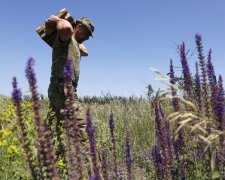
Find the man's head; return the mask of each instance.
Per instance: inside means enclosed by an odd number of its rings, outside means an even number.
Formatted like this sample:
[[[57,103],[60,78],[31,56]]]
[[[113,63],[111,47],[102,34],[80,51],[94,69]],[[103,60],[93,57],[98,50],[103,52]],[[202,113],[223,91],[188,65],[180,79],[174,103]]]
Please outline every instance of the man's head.
[[[77,43],[82,43],[83,41],[88,40],[91,35],[93,37],[94,28],[94,24],[91,21],[91,20],[85,17],[82,18],[78,19],[76,22],[74,29],[74,33],[75,39],[79,42]]]

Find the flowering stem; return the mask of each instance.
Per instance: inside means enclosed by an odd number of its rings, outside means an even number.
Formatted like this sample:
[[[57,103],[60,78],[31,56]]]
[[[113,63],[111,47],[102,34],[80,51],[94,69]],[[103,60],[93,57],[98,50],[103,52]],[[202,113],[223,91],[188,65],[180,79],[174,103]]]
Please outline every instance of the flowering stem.
[[[65,121],[66,127],[66,132],[68,144],[67,145],[67,160],[69,171],[68,171],[70,180],[75,178],[80,179],[84,176],[83,175],[81,160],[81,156],[80,141],[78,134],[79,129],[77,123],[76,113],[74,113],[78,110],[76,109],[77,105],[73,103],[75,102],[74,92],[74,89],[72,84],[72,80],[71,78],[73,74],[72,60],[68,59],[66,64],[64,68],[64,78],[66,90],[66,100],[64,113],[63,113]]]
[[[118,164],[117,151],[116,140],[114,130],[114,124],[113,113],[111,113],[110,116],[109,120],[109,124],[111,136],[113,148],[114,165],[114,172],[116,176],[116,179],[120,178],[119,177],[118,168]]]
[[[15,77],[13,77],[13,81],[12,84],[13,86],[12,99],[16,108],[17,118],[18,116],[18,122],[21,129],[22,134],[23,146],[24,149],[27,156],[27,160],[29,164],[30,169],[33,179],[37,179],[37,171],[33,157],[34,157],[32,151],[30,147],[31,147],[30,143],[28,139],[27,131],[24,123],[22,110],[21,103],[22,99],[22,95],[21,90],[17,88],[17,82]]]
[[[126,162],[127,170],[128,180],[131,180],[132,178],[132,174],[131,170],[132,162],[131,154],[130,141],[130,137],[128,133],[126,136]]]
[[[38,150],[38,157],[41,174],[41,176],[43,176],[45,171],[46,171],[48,178],[53,179],[51,178],[58,179],[59,179],[57,166],[56,163],[56,156],[54,150],[53,139],[50,131],[48,128],[46,121],[43,120],[40,115],[40,110],[39,95],[37,91],[36,79],[35,74],[33,68],[34,63],[34,59],[30,58],[31,59],[28,59],[26,70],[25,69],[27,79],[29,83],[30,89],[32,96],[33,108],[35,116],[35,122],[37,126],[38,142],[37,148]],[[44,172],[41,171],[43,171],[42,166],[44,166]]]
[[[97,157],[96,142],[95,133],[95,129],[93,125],[92,119],[90,113],[90,109],[87,110],[86,119],[87,125],[86,130],[89,140],[90,147],[90,151],[92,159],[94,175],[94,179],[100,179],[99,171],[99,167],[97,163]]]
[[[106,151],[103,147],[102,151],[101,155],[102,153],[102,166],[103,176],[104,180],[108,180],[109,178],[108,174],[108,170],[106,158]]]

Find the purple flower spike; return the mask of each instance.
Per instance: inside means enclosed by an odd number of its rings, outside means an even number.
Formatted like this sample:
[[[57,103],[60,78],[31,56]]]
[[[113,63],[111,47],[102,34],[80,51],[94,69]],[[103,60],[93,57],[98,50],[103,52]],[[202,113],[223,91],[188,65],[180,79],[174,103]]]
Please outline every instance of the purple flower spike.
[[[211,100],[213,109],[215,110],[216,105],[217,89],[217,83],[216,76],[214,71],[214,67],[212,63],[211,58],[212,50],[210,49],[208,54],[207,69],[208,76],[211,92]]]
[[[130,142],[130,138],[128,134],[127,133],[126,140],[126,160],[127,172],[128,178],[126,179],[131,180],[132,178],[132,174],[131,170],[132,162],[131,151]]]
[[[199,112],[199,114],[202,110],[202,102],[201,89],[201,85],[200,78],[198,70],[198,64],[196,61],[196,67],[195,82],[195,90],[197,101]]]
[[[114,163],[114,172],[117,180],[119,178],[118,167],[118,161],[117,152],[116,139],[114,131],[114,124],[113,113],[111,112],[109,119],[109,126],[111,134],[111,137],[113,149]]]
[[[174,60],[170,59],[170,82],[171,84],[175,84],[175,77],[174,72],[173,61]]]
[[[89,136],[93,136],[95,131],[95,129],[92,122],[92,118],[90,116],[90,111],[89,113],[90,109],[88,109],[87,114],[87,124],[86,131]]]
[[[16,108],[16,111],[18,119],[18,123],[21,129],[22,135],[23,147],[27,156],[27,160],[29,164],[29,166],[33,179],[37,179],[37,173],[35,163],[33,159],[33,157],[34,157],[31,149],[31,145],[27,133],[28,135],[26,127],[24,123],[22,110],[21,103],[22,99],[22,95],[21,90],[17,88],[17,81],[15,77],[13,77],[13,81],[12,84],[13,88],[12,97],[12,101],[13,101]]]
[[[169,127],[168,124],[166,124],[164,117],[164,113],[162,110],[162,108],[159,100],[158,93],[154,101],[155,115],[156,133],[156,142],[158,147],[162,153],[161,153],[163,161],[164,177],[169,179],[172,178],[171,173],[171,166],[173,162],[173,155],[172,144],[170,139],[169,130],[168,131]]]
[[[35,122],[37,126],[38,141],[37,146],[38,154],[38,158],[40,171],[41,177],[46,172],[47,175],[49,179],[55,178],[55,179],[59,178],[58,173],[58,171],[56,163],[56,156],[54,151],[54,147],[51,134],[46,122],[41,118],[40,111],[39,92],[38,94],[36,82],[37,83],[33,67],[34,63],[34,59],[30,58],[29,60],[28,58],[27,66],[25,72],[29,83],[31,94],[32,94],[33,108],[35,116]],[[45,170],[43,172],[43,165]]]
[[[21,90],[17,88],[17,82],[15,77],[13,77],[13,83],[12,81],[13,89],[12,96],[12,100],[16,102],[21,103],[22,99],[22,95]]]
[[[65,107],[63,114],[65,122],[65,127],[67,139],[67,147],[66,154],[69,178],[70,179],[75,179],[73,178],[81,179],[83,176],[83,172],[82,161],[81,156],[82,158],[81,151],[81,144],[80,146],[81,140],[79,134],[79,128],[77,124],[77,119],[76,114],[77,108],[76,110],[77,105],[75,99],[74,92],[74,88],[72,84],[72,80],[71,76],[73,75],[73,71],[72,60],[68,59],[65,65],[64,70],[64,85],[67,91],[66,95],[65,93],[66,98]]]
[[[93,180],[100,180],[100,177],[99,168],[100,167],[96,166],[94,172],[94,176]]]
[[[175,85],[175,77],[174,73],[173,62],[171,58],[170,60],[170,83],[173,85]],[[179,99],[175,98],[172,99],[172,104],[174,108],[174,109],[177,113],[179,110],[179,105],[178,100]],[[175,97],[176,97],[177,93],[175,88],[172,86],[171,87],[172,95]]]
[[[34,60],[33,58],[29,58],[27,62],[27,66],[25,71],[26,77],[28,80],[31,90],[36,90],[36,85],[37,81],[35,77],[35,74],[33,68],[34,64]]]
[[[92,118],[90,114],[90,109],[88,109],[87,112],[86,117],[86,121],[87,125],[86,130],[89,140],[90,147],[90,151],[92,159],[94,175],[94,180],[96,180],[100,179],[99,173],[99,169],[97,161],[97,150],[96,145],[95,130],[92,120]]]
[[[114,123],[113,114],[112,113],[110,114],[109,123],[110,131],[113,132],[114,130]]]
[[[220,74],[219,76],[218,87],[218,91],[216,107],[216,115],[218,122],[219,126],[218,124],[218,129],[222,131],[223,133],[225,130],[225,100],[223,84],[222,76]],[[220,137],[220,141],[222,149],[222,156],[225,157],[224,155],[225,149],[225,135],[223,135]],[[225,164],[225,160],[224,158],[222,163]]]
[[[225,130],[225,102],[224,104],[225,100],[224,93],[223,82],[222,77],[223,76],[219,75],[218,88],[217,102],[216,107],[216,112],[217,118],[219,122],[219,129],[221,130]]]
[[[159,103],[157,97],[156,97],[154,101],[155,115],[155,123],[156,133],[157,145],[158,143],[160,147],[163,143],[164,144],[163,132],[162,119],[159,107]]]
[[[206,115],[208,118],[210,109],[208,93],[207,78],[206,66],[205,62],[205,58],[203,54],[202,38],[201,37],[199,34],[196,34],[195,36],[197,51],[198,49],[198,56],[200,64],[201,70],[202,83],[203,97],[204,101],[204,105],[206,109]]]
[[[187,100],[191,100],[193,97],[192,83],[190,69],[189,71],[189,67],[186,56],[185,46],[184,41],[180,46],[179,48],[180,52],[180,56],[183,72],[184,83],[185,97]]]
[[[216,78],[215,74],[214,67],[211,60],[212,56],[211,58],[212,54],[212,50],[210,49],[208,54],[207,67],[208,76],[210,83],[211,84],[215,84],[213,85],[217,84]]]
[[[32,95],[33,107],[35,115],[35,123],[37,127],[37,133],[38,137],[37,148],[38,154],[37,152],[39,167],[40,173],[39,173],[43,179],[42,175],[44,174],[44,173],[42,169],[42,165],[43,167],[45,163],[45,160],[43,156],[44,148],[44,144],[43,142],[44,140],[43,135],[44,137],[44,132],[43,125],[39,110],[40,110],[39,97],[38,97],[39,95],[37,91],[36,80],[34,70],[33,71],[34,60],[33,58],[29,58],[27,62],[27,65],[25,70],[27,81],[28,79],[30,90]]]
[[[102,152],[102,168],[103,176],[104,180],[108,180],[109,179],[108,170],[107,162],[106,157],[106,151],[103,147]]]
[[[72,75],[73,77],[74,70],[73,72],[72,60],[70,59],[68,59],[66,64],[64,68],[64,79],[67,80],[71,79]]]
[[[162,179],[163,177],[163,162],[162,157],[160,151],[160,149],[158,145],[155,145],[153,148],[151,154],[152,152],[152,156],[155,169],[156,173],[157,179]]]

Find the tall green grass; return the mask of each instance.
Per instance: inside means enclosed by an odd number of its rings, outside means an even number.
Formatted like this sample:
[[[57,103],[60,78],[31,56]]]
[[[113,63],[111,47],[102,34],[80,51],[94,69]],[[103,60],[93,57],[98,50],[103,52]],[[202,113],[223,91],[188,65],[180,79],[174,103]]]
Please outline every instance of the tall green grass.
[[[111,164],[110,170],[112,171],[113,158],[111,140],[109,126],[109,116],[111,111],[113,112],[115,121],[115,132],[118,146],[119,168],[121,174],[126,174],[125,161],[125,142],[126,132],[129,131],[131,138],[131,143],[133,162],[134,176],[139,177],[148,177],[147,173],[151,173],[149,161],[146,156],[155,142],[154,114],[152,106],[148,99],[136,98],[129,102],[129,98],[124,98],[128,101],[119,101],[116,97],[114,101],[112,96],[110,103],[96,103],[92,102],[80,103],[84,112],[88,107],[91,109],[93,120],[96,130],[96,135],[98,150],[98,155],[100,158],[101,149],[103,146],[108,154],[109,164]],[[24,154],[20,140],[21,137],[20,130],[17,124],[17,119],[14,106],[10,98],[5,96],[1,96],[0,102],[0,123],[1,127],[0,142],[0,161],[1,165],[0,175],[1,179],[18,179],[16,178],[30,179],[28,164],[26,162],[26,154]],[[29,131],[29,136],[33,143],[35,138],[34,115],[32,109],[32,101],[23,101],[24,119],[25,117]],[[47,99],[43,99],[41,102],[42,108],[41,110],[43,119],[46,118],[48,110]],[[58,164],[60,168],[64,166],[60,162]],[[12,146],[15,151],[9,151]],[[6,132],[11,133],[8,136]]]

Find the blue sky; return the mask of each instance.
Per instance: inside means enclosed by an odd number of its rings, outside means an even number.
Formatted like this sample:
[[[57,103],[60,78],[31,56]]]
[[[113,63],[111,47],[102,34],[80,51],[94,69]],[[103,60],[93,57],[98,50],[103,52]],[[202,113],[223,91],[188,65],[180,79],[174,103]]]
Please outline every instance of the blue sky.
[[[39,93],[46,95],[49,83],[51,64],[51,48],[40,39],[35,30],[38,26],[42,24],[47,17],[56,13],[63,8],[67,8],[75,19],[86,16],[94,22],[95,26],[94,38],[84,43],[89,51],[89,56],[81,59],[81,70],[78,88],[78,96],[85,96],[100,95],[108,92],[114,95],[128,96],[133,95],[139,96],[146,94],[146,84],[150,82],[155,89],[162,87],[161,83],[155,81],[156,74],[150,70],[151,67],[159,69],[166,74],[169,70],[169,59],[172,58],[175,66],[180,66],[179,56],[175,46],[183,41],[186,43],[186,48],[192,51],[195,49],[195,42],[194,37],[196,33],[200,33],[202,37],[203,41],[205,56],[206,56],[210,47],[213,51],[212,58],[215,68],[216,74],[221,74],[224,78],[225,54],[225,0],[212,1],[208,0],[171,0],[169,1],[137,0],[56,0],[34,1],[28,0],[16,1],[1,0],[0,20],[1,24],[0,32],[1,36],[0,71],[0,94],[7,95],[11,93],[11,80],[13,76],[17,77],[19,86],[24,93],[28,88],[28,84],[24,72],[27,59],[32,56],[35,60],[35,70],[38,81],[38,87]],[[193,67],[197,57],[196,55],[189,59],[189,64]]]

